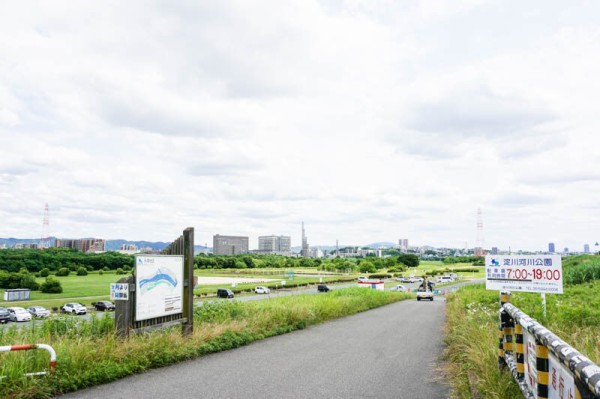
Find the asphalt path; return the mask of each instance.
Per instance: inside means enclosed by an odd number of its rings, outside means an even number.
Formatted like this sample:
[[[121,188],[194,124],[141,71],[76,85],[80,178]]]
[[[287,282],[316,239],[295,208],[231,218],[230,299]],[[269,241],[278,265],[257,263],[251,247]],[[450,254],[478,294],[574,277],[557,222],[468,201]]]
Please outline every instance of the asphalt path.
[[[65,398],[161,398],[182,397],[227,398],[394,398],[426,399],[447,398],[449,391],[440,374],[441,362],[439,358],[443,350],[442,330],[445,319],[445,300],[437,296],[433,302],[403,301],[287,334],[255,342],[247,346],[206,356],[133,376],[111,383],[66,395]]]

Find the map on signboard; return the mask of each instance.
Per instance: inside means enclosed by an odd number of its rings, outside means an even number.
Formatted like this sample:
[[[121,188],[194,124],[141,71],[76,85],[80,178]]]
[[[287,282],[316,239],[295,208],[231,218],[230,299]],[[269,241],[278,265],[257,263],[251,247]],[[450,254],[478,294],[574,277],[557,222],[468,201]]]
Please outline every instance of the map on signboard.
[[[183,300],[183,256],[149,255],[138,255],[136,258],[136,321],[166,316],[182,312]]]

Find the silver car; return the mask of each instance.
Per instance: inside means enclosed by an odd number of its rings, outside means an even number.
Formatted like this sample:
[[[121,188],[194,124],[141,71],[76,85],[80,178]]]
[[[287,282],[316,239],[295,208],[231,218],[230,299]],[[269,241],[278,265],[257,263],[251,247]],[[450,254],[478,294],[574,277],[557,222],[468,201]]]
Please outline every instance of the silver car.
[[[10,320],[15,322],[19,322],[23,321],[23,322],[32,320],[32,317],[30,313],[23,308],[21,307],[9,307],[7,309],[9,313]]]
[[[28,308],[27,309],[27,310],[32,316],[41,318],[45,318],[49,316],[50,315],[50,311],[49,311],[45,308],[41,306],[32,306]]]

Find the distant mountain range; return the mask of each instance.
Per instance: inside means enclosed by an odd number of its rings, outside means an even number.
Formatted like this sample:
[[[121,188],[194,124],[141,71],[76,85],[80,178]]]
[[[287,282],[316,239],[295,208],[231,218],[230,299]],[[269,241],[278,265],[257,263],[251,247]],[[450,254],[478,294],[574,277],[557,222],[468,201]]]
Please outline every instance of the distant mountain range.
[[[115,240],[106,240],[106,251],[115,251],[120,249],[123,244],[135,245],[139,248],[150,248],[153,250],[158,251],[163,249],[171,243],[165,242],[134,241],[120,239]],[[31,239],[9,238],[0,238],[0,244],[4,244],[6,248],[12,248],[16,244],[33,244],[40,243],[40,239]],[[49,237],[49,245],[53,247],[57,237]],[[204,248],[199,246],[196,248]]]
[[[167,247],[171,243],[167,242],[131,241],[123,239],[118,239],[114,240],[106,240],[106,251],[116,251],[120,249],[122,245],[126,244],[131,245],[136,245],[138,249],[145,248],[150,248],[155,251],[159,251]],[[40,242],[40,239],[1,238],[0,239],[0,244],[4,244],[6,248],[11,248],[16,244],[35,244]],[[375,249],[382,248],[394,248],[396,244],[389,242],[377,242],[361,246]],[[212,248],[203,246],[195,245],[195,252],[196,254],[208,251],[212,253]],[[318,245],[311,245],[312,248],[317,247],[324,251],[331,251],[336,249],[336,246]],[[54,246],[56,237],[50,237],[49,242],[50,246]],[[292,252],[300,252],[301,248],[300,246],[292,247]],[[354,247],[357,245],[340,245],[339,248],[350,247]]]

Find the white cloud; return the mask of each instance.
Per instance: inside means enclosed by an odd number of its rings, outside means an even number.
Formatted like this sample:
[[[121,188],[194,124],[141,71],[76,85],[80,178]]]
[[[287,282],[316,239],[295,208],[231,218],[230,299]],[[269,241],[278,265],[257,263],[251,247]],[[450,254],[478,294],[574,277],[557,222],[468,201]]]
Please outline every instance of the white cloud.
[[[597,112],[600,58],[596,49],[600,33],[594,18],[599,6],[591,2],[508,2],[423,0],[415,3],[347,1],[263,1],[258,3],[150,2],[26,2],[12,3],[0,16],[0,236],[35,237],[40,234],[43,204],[51,204],[51,234],[74,237],[95,236],[169,241],[186,226],[196,226],[198,243],[211,242],[213,234],[249,234],[253,243],[259,234],[291,234],[294,246],[300,242],[300,222],[304,219],[311,244],[362,244],[408,237],[412,243],[455,247],[475,242],[476,207],[483,207],[488,246],[542,249],[551,238],[573,248],[596,240],[593,194],[598,189]]]

